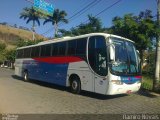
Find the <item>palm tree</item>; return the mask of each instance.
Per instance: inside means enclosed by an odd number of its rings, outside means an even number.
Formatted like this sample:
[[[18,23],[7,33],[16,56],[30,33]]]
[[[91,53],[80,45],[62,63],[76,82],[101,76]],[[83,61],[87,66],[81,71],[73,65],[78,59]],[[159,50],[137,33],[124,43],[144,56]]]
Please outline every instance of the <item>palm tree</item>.
[[[55,9],[53,13],[53,16],[48,16],[45,20],[43,24],[43,25],[47,23],[47,22],[51,22],[54,27],[55,33],[54,31],[54,36],[57,36],[58,32],[58,23],[63,22],[64,23],[68,23],[68,21],[65,17],[67,16],[67,13],[64,11],[60,11],[59,9]]]
[[[35,32],[35,25],[36,21],[37,23],[40,27],[40,23],[39,19],[41,15],[41,13],[35,10],[33,7],[29,8],[25,7],[27,8],[24,8],[22,12],[20,14],[20,19],[24,18],[23,19],[28,21],[26,21],[27,25],[30,21],[34,22],[32,24],[33,40],[35,39],[35,34],[34,36]]]

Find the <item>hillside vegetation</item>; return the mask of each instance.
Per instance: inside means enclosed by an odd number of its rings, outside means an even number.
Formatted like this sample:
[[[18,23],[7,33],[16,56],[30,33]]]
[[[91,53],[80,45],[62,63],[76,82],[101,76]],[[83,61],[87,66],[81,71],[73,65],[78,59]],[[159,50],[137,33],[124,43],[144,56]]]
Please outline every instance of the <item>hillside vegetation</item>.
[[[19,40],[32,40],[32,32],[30,31],[25,30],[21,29],[8,26],[4,25],[0,25],[0,41],[1,43],[5,43],[6,44],[8,49],[10,49],[16,47],[17,44]],[[35,33],[35,38],[38,39],[43,39],[45,40],[46,38],[40,35],[36,34]]]

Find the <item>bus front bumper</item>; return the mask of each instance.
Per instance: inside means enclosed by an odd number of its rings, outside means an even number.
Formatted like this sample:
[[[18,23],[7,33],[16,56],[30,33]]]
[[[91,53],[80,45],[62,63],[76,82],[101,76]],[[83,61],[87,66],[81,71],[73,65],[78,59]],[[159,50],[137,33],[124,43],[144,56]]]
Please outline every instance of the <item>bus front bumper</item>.
[[[107,95],[110,95],[123,94],[135,93],[136,92],[140,89],[141,85],[141,83],[137,83],[137,82],[133,84],[127,84],[123,83],[122,85],[118,85],[113,83],[110,83],[109,88],[107,92]]]

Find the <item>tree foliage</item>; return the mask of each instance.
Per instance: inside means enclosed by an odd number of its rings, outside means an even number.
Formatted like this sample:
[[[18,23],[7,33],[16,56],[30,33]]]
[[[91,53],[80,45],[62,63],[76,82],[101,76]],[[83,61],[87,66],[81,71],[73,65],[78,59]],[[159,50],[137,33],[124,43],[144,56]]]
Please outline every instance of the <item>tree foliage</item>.
[[[52,16],[47,16],[47,17],[44,22],[43,24],[45,24],[49,22],[51,22],[54,27],[55,32],[54,35],[55,37],[58,33],[58,23],[62,22],[63,23],[68,23],[68,21],[65,17],[67,16],[67,14],[64,10],[60,11],[59,9],[55,9]]]
[[[4,43],[0,43],[0,63],[2,63],[6,58],[5,54],[6,52],[6,44]]]
[[[12,62],[15,61],[16,51],[16,49],[10,49],[12,50],[7,50],[6,53],[6,59],[12,61]]]
[[[23,19],[28,21],[26,21],[27,25],[30,21],[34,22],[32,24],[32,28],[33,34],[32,32],[33,36],[33,40],[35,40],[35,26],[36,22],[40,27],[40,23],[39,19],[42,18],[43,14],[40,12],[34,9],[34,7],[28,8],[27,7],[23,9],[23,10],[20,14],[20,18],[22,19],[23,17]]]
[[[97,32],[103,32],[104,30],[104,28],[102,28],[102,23],[100,19],[92,16],[93,15],[88,15],[88,21],[90,22],[86,23],[82,23],[78,26],[74,28],[72,28],[68,31],[61,29],[60,31],[63,37],[64,36],[69,36],[67,35],[73,36],[85,34]]]
[[[4,43],[0,43],[0,52],[3,52],[6,48],[6,44]]]
[[[39,39],[34,41],[29,40],[19,39],[18,42],[17,47],[21,47],[26,46],[33,45],[38,43],[44,41],[43,39]]]
[[[31,20],[33,23],[33,27],[35,27],[35,23],[37,23],[39,26],[40,24],[39,18],[40,18],[42,14],[34,9],[34,7],[28,8],[27,7],[23,9],[23,10],[20,14],[20,19],[28,20],[26,21],[27,25]]]
[[[113,22],[113,26],[109,29],[109,32],[114,34],[122,36],[130,39],[134,41],[138,50],[140,51],[141,55],[141,60],[143,55],[143,50],[147,50],[146,49],[151,47],[151,40],[155,37],[156,37],[157,32],[156,27],[155,21],[152,20],[152,12],[149,10],[145,10],[147,11],[142,12],[137,16],[132,15],[134,14],[127,14],[122,17],[114,17],[112,21]]]

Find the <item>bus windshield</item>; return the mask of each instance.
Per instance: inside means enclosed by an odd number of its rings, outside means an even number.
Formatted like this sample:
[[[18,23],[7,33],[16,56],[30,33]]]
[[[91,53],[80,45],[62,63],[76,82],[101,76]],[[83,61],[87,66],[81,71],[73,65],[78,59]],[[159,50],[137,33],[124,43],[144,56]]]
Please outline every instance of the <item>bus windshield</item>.
[[[140,60],[139,60],[137,52],[133,43],[129,41],[126,41],[122,39],[116,38],[111,38],[111,42],[114,44],[115,48],[115,62],[112,62],[110,66],[112,72],[116,74],[128,75],[132,74],[136,74],[140,73]]]

